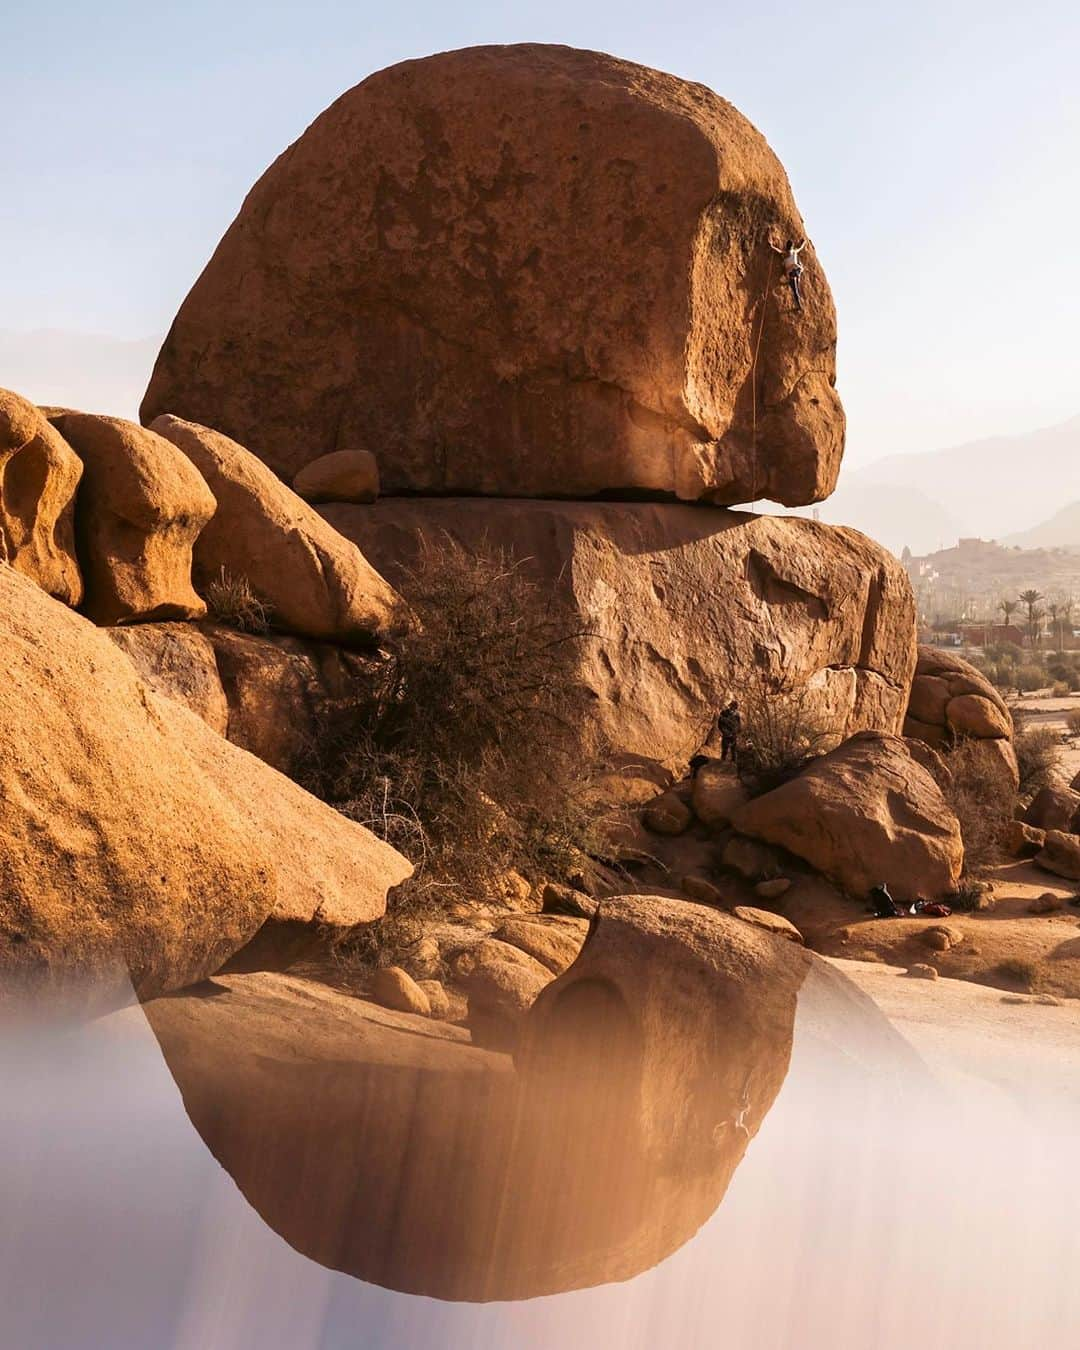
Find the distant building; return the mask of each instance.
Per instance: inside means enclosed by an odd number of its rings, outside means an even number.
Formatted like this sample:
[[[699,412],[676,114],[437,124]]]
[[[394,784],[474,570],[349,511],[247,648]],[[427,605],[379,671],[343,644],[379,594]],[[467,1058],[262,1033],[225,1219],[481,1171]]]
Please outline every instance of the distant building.
[[[987,623],[985,624],[966,624],[960,626],[960,639],[964,645],[983,647],[1008,643],[1023,646],[1026,640],[1024,631],[1017,624]]]

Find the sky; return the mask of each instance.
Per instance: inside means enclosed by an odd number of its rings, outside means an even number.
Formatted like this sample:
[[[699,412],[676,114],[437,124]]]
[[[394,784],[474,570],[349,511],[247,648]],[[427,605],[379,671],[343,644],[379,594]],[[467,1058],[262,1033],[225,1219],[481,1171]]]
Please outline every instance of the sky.
[[[918,0],[893,7],[826,0],[815,6],[770,0],[666,6],[611,2],[351,4],[310,0],[302,5],[196,0],[181,5],[120,0],[4,0],[5,110],[0,129],[6,188],[0,196],[0,329],[9,334],[49,329],[135,340],[160,336],[260,172],[340,93],[387,64],[441,50],[488,42],[549,41],[604,50],[706,83],[736,104],[765,134],[785,166],[839,306],[839,388],[849,413],[849,464],[1052,424],[1080,413],[1078,341],[1080,190],[1080,7],[1071,0],[1035,0],[1031,3]]]

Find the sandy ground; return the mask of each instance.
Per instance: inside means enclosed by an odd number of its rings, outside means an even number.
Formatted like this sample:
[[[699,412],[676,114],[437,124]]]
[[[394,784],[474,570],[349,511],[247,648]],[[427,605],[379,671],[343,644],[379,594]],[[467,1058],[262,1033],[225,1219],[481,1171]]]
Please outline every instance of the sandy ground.
[[[1055,1005],[1039,1002],[1037,996],[1014,995],[962,980],[925,981],[907,977],[904,970],[876,963],[826,958],[875,1001],[896,1028],[943,1081],[976,1092],[979,1083],[1019,1101],[1051,1102],[1074,1111],[1080,1104],[1080,1005],[1073,1001]]]
[[[1045,692],[1029,695],[1021,695],[1009,704],[1021,713],[1027,726],[1050,726],[1060,731],[1062,738],[1062,757],[1061,770],[1065,781],[1070,782],[1080,771],[1080,738],[1069,734],[1065,719],[1069,712],[1080,710],[1080,693],[1056,699]]]

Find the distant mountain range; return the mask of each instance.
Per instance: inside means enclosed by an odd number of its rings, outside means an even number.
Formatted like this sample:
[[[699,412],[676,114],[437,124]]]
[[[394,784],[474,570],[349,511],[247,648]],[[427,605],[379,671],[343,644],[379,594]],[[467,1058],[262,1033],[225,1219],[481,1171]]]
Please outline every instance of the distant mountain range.
[[[906,544],[918,556],[952,546],[961,537],[996,539],[1025,547],[1080,545],[1080,419],[1080,415],[1063,423],[1022,435],[990,438],[942,450],[893,455],[858,469],[843,470],[838,491],[818,508],[823,521],[854,526],[899,554]]]
[[[10,388],[40,404],[65,406],[134,419],[162,339],[159,335],[137,340],[55,330],[20,332],[0,329],[0,387]]]
[[[1006,537],[1002,543],[1027,549],[1040,548],[1070,548],[1080,550],[1080,499],[1069,503],[1040,524],[1028,530]]]

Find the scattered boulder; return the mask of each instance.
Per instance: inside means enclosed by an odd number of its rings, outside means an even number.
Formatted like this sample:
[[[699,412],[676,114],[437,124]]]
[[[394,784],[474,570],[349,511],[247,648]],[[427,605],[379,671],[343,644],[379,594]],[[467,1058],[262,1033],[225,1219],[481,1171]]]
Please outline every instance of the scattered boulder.
[[[943,926],[935,926],[925,930],[922,935],[924,945],[935,951],[944,952],[962,943],[965,935],[959,930]]]
[[[713,906],[721,906],[724,901],[724,894],[718,886],[707,877],[699,874],[691,873],[682,876],[679,884],[682,892],[692,900],[702,904]]]
[[[371,998],[382,1006],[401,1012],[427,1017],[431,1015],[432,1009],[428,995],[406,971],[396,966],[378,967],[372,975],[370,991]]]
[[[900,738],[864,731],[808,765],[796,778],[747,804],[735,815],[734,828],[741,834],[779,846],[810,864],[854,896],[864,896],[877,883],[885,881],[901,903],[955,893],[962,868],[963,850],[958,822],[929,773],[914,761]]]
[[[769,517],[667,504],[384,498],[372,507],[327,506],[323,513],[407,597],[408,571],[424,548],[447,537],[466,550],[486,546],[520,560],[524,574],[543,586],[590,637],[582,649],[579,678],[590,694],[596,733],[613,755],[683,775],[709,734],[718,707],[742,690],[806,689],[806,711],[843,735],[862,729],[899,730],[915,658],[915,614],[909,581],[899,562],[856,532],[794,517]]]
[[[736,906],[732,912],[737,919],[754,925],[778,937],[802,945],[804,940],[798,929],[787,919],[771,912],[748,906]]]
[[[1050,786],[1040,789],[1024,813],[1023,823],[1045,831],[1056,831],[1068,833],[1080,833],[1080,793],[1067,788]]]
[[[1041,851],[1035,857],[1036,864],[1045,870],[1070,880],[1080,880],[1080,835],[1049,828],[1046,833],[1045,843]]]
[[[755,884],[776,879],[779,854],[777,849],[754,839],[735,834],[728,838],[723,845],[721,856],[722,863],[745,879]]]
[[[1046,831],[1019,820],[1013,820],[1008,825],[1004,845],[1009,855],[1013,857],[1032,857],[1045,845]]]
[[[486,938],[462,952],[453,962],[455,977],[468,997],[470,1025],[477,1043],[503,1049],[512,1047],[516,1041],[520,1022],[543,988],[554,978],[550,969],[532,956],[509,943],[492,938]]]
[[[836,485],[845,424],[835,385],[835,311],[813,244],[803,254],[807,304],[796,314],[780,267],[767,242],[806,234],[782,167],[761,136],[731,105],[701,86],[600,53],[530,44],[471,48],[407,62],[375,74],[337,100],[258,181],[173,321],[141,408],[144,422],[168,411],[215,426],[253,447],[286,479],[327,448],[358,446],[376,451],[389,493],[577,497],[643,493],[730,504],[767,498],[793,505],[823,499]]]
[[[667,791],[651,801],[645,808],[642,815],[643,823],[652,832],[665,835],[676,836],[685,832],[691,825],[693,818],[692,812],[674,791]]]
[[[597,899],[574,887],[557,883],[549,882],[544,884],[541,893],[542,911],[547,914],[566,915],[590,920],[595,916],[598,903]]]
[[[500,926],[493,934],[494,940],[505,943],[526,953],[557,976],[568,968],[578,956],[588,931],[588,922],[582,919],[512,919]]]
[[[906,975],[910,978],[920,979],[933,981],[939,979],[939,973],[933,966],[923,963],[916,963],[909,966],[906,971]]]
[[[370,451],[342,449],[322,456],[306,464],[293,478],[293,490],[309,503],[340,502],[359,504],[370,504],[377,500],[379,493],[379,476],[376,458]]]
[[[112,625],[136,621],[198,618],[205,613],[205,604],[192,587],[192,552],[196,539],[214,514],[217,503],[202,476],[187,457],[165,438],[123,419],[82,413],[63,413],[53,423],[78,454],[84,467],[78,501],[77,542],[85,586],[83,609],[97,624]]]
[[[691,801],[694,813],[701,822],[709,827],[722,829],[729,825],[734,814],[749,798],[749,794],[740,782],[731,764],[710,760],[700,767],[694,776]]]
[[[101,631],[9,568],[0,567],[0,635],[6,656],[6,676],[0,691],[5,726],[13,730],[0,747],[0,831],[6,841],[0,865],[0,971],[6,995],[41,994],[94,1010],[128,1001],[132,986],[141,998],[193,983],[213,973],[270,919],[364,922],[383,912],[387,890],[412,870],[395,851],[213,732],[187,709],[157,695],[140,680],[132,663]]]
[[[80,604],[84,587],[76,557],[74,522],[75,495],[83,469],[79,459],[38,408],[15,393],[0,388],[0,562],[6,562],[50,595],[72,606]]]
[[[792,884],[791,880],[785,877],[779,877],[759,882],[754,887],[755,893],[759,898],[769,901],[775,901],[783,897],[790,888]]]
[[[373,642],[404,623],[404,610],[397,595],[356,548],[327,525],[316,512],[279,481],[254,455],[221,433],[172,416],[160,416],[150,428],[181,449],[204,477],[218,503],[218,512],[199,536],[194,549],[195,583],[202,593],[223,575],[245,579],[269,609],[273,626],[285,632],[344,644]]]
[[[447,1021],[451,1020],[453,1013],[451,1000],[442,982],[436,979],[422,979],[417,981],[417,985],[427,998],[431,1017],[436,1020]]]
[[[1029,913],[1036,915],[1045,915],[1061,911],[1064,907],[1064,898],[1052,892],[1045,892],[1030,902],[1027,908]]]

